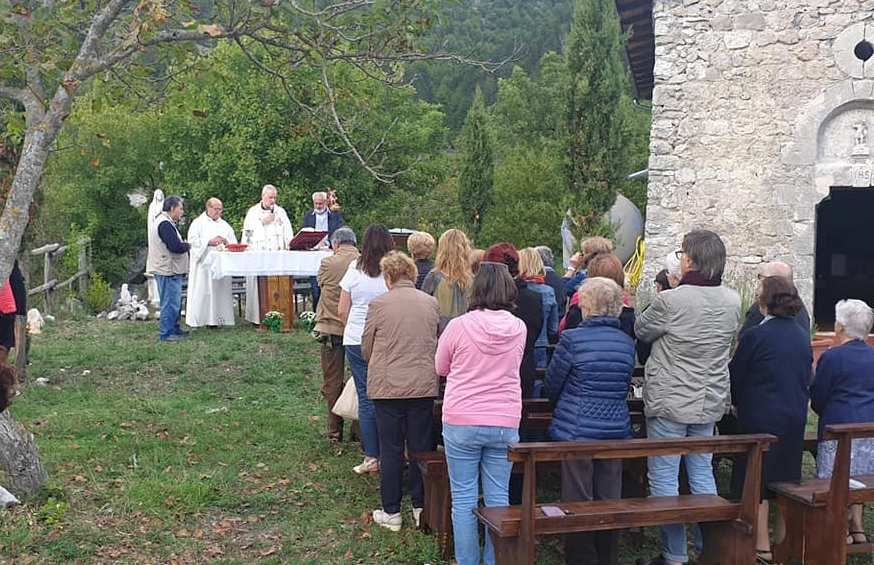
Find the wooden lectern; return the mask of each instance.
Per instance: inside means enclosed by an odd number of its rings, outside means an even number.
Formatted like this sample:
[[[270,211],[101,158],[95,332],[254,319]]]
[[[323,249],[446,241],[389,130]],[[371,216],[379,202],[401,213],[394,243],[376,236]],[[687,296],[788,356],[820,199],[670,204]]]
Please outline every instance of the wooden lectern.
[[[257,276],[258,283],[259,315],[262,321],[268,311],[277,311],[283,314],[282,332],[290,332],[293,328],[296,317],[294,295],[294,282],[292,276]]]

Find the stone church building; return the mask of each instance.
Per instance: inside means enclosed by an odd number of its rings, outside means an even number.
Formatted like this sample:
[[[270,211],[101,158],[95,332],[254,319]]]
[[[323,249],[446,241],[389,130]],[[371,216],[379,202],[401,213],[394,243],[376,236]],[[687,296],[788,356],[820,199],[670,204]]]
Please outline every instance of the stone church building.
[[[630,32],[628,59],[639,99],[652,99],[652,113],[646,229],[648,281],[661,266],[663,256],[679,247],[683,233],[694,228],[710,228],[723,236],[729,253],[728,278],[753,280],[757,263],[778,259],[793,265],[797,287],[821,329],[832,324],[834,303],[841,298],[861,298],[874,305],[874,32],[874,0],[616,0],[623,27]]]

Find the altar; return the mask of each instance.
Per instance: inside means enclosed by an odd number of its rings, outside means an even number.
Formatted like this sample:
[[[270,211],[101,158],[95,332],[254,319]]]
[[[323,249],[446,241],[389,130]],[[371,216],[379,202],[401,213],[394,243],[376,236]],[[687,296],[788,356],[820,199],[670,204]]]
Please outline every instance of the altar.
[[[269,251],[247,250],[242,252],[223,251],[208,254],[204,262],[212,279],[218,279],[235,276],[257,277],[260,316],[262,320],[268,311],[277,311],[283,313],[283,322],[282,331],[290,331],[293,327],[296,317],[294,295],[294,281],[292,277],[309,277],[317,275],[322,259],[332,255],[332,251]]]

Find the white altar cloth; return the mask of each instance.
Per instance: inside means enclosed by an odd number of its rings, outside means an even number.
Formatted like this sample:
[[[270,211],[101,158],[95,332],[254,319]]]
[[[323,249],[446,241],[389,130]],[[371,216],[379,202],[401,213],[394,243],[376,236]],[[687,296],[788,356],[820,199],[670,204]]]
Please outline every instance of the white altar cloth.
[[[223,251],[208,254],[204,262],[212,278],[216,279],[233,276],[317,276],[321,260],[332,255],[332,251],[263,251],[247,250],[242,252]]]

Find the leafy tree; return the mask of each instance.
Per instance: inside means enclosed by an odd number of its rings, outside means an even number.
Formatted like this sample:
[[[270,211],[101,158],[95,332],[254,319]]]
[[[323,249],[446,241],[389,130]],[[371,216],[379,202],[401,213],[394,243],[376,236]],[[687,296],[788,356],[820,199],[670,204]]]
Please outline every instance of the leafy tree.
[[[375,217],[369,212],[395,213],[386,201],[424,203],[429,190],[443,182],[448,165],[440,152],[445,145],[443,115],[435,106],[418,100],[412,87],[394,88],[364,80],[357,70],[338,71],[331,81],[366,111],[356,123],[356,138],[371,146],[382,140],[381,150],[370,157],[386,169],[407,171],[388,187],[344,155],[331,150],[333,132],[287,98],[276,78],[253,67],[243,53],[227,44],[214,49],[193,68],[178,75],[179,86],[168,91],[158,105],[135,112],[135,102],[115,99],[115,81],[99,79],[74,112],[59,140],[62,146],[76,148],[58,152],[46,173],[47,198],[39,232],[47,240],[63,240],[72,224],[93,239],[94,265],[114,284],[125,282],[128,264],[145,244],[145,207],[132,208],[127,194],[150,197],[155,187],[186,198],[187,221],[199,214],[209,196],[224,200],[224,217],[239,231],[246,211],[259,197],[261,185],[269,182],[279,187],[279,203],[287,209],[297,227],[314,190],[336,188],[347,211],[347,221],[356,229]],[[415,217],[414,208],[400,207],[407,212],[398,219]],[[302,85],[312,78],[302,71],[297,77]],[[398,227],[415,227],[399,221]]]
[[[628,74],[624,64],[624,38],[613,0],[577,0],[575,13],[565,52],[568,73],[566,109],[567,137],[567,170],[566,177],[577,237],[610,230],[603,217],[615,201],[617,192],[629,172],[627,151],[632,137],[631,119],[632,107]]]
[[[460,151],[459,200],[466,221],[474,240],[478,239],[484,219],[493,203],[494,173],[494,159],[491,140],[487,122],[488,118],[482,93],[478,88],[459,140]]]
[[[565,187],[561,155],[554,145],[541,146],[521,144],[510,149],[495,167],[495,205],[487,216],[478,242],[480,246],[501,241],[508,241],[519,247],[548,245],[556,252],[561,249],[560,227],[564,211],[559,203]]]

